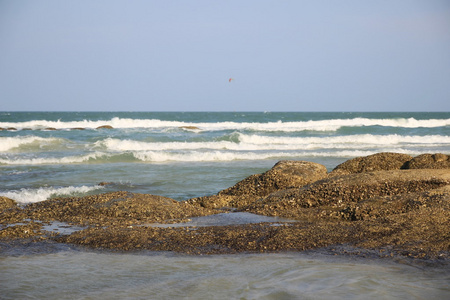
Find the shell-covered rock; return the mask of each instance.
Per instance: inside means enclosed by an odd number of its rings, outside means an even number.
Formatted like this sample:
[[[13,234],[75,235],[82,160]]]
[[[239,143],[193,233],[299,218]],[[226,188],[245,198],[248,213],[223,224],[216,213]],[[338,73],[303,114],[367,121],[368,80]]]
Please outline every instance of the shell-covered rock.
[[[447,155],[439,153],[435,154],[423,154],[415,157],[409,161],[404,164],[402,168],[405,169],[450,169],[450,157]]]
[[[0,212],[6,209],[16,207],[17,205],[17,203],[13,200],[3,196],[0,196]]]
[[[402,195],[427,191],[443,187],[450,184],[450,172],[446,170],[393,170],[391,171],[382,171],[335,176],[330,178],[318,181],[300,188],[294,188],[282,190],[271,194],[257,201],[245,208],[245,210],[260,214],[271,215],[275,214],[281,216],[294,218],[298,218],[302,216],[303,208],[309,208],[325,206],[337,208],[341,208],[346,207],[350,204],[368,200],[374,197],[378,197]]]
[[[356,173],[360,173],[385,170],[395,170],[399,169],[408,161],[412,159],[412,156],[406,154],[396,153],[383,152],[363,157],[358,157],[347,161],[341,164],[334,168],[332,172],[330,172],[330,176],[350,174]]]
[[[280,161],[269,170],[261,174],[252,175],[239,182],[233,186],[224,190],[220,191],[217,195],[195,198],[188,200],[189,203],[211,208],[230,207],[239,208],[271,193],[280,190],[295,187],[300,187],[312,182],[319,180],[327,176],[327,170],[325,166],[316,163],[303,161]]]

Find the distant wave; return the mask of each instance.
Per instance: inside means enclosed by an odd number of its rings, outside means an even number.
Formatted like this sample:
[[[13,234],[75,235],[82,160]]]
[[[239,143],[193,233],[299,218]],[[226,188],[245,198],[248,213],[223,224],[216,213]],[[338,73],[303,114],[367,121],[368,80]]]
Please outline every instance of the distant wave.
[[[141,151],[195,150],[207,149],[212,150],[257,151],[268,150],[297,150],[327,148],[361,148],[386,145],[425,145],[429,146],[450,145],[450,136],[435,135],[421,136],[406,136],[394,134],[386,135],[377,135],[367,134],[336,136],[316,137],[286,137],[236,133],[223,136],[216,140],[199,142],[195,141],[174,142],[151,142],[126,139],[108,138],[88,144],[78,144],[79,149],[91,149],[100,151],[70,159],[81,162],[114,152]],[[0,137],[0,152],[14,151],[14,152],[52,149],[73,149],[74,145],[71,141],[59,138],[43,138],[35,136],[17,137]]]
[[[220,150],[250,151],[255,150],[296,150],[332,148],[336,149],[343,148],[353,148],[358,149],[368,147],[388,145],[403,145],[407,144],[414,145],[450,145],[450,136],[442,136],[438,135],[426,136],[403,136],[394,134],[392,135],[374,135],[368,134],[345,136],[319,137],[276,137],[256,135],[250,135],[237,133],[237,142],[231,141],[183,142],[148,142],[132,140],[122,140],[111,138],[96,142],[96,146],[111,151],[138,151],[189,150],[199,150],[203,149]]]
[[[375,135],[369,134],[315,137],[291,137],[269,136],[254,134],[233,133],[211,141],[161,142],[153,142],[125,139],[109,138],[80,145],[75,156],[72,148],[61,145],[67,140],[50,138],[26,137],[7,138],[8,143],[2,144],[3,149],[14,150],[13,152],[4,151],[0,156],[0,165],[33,165],[56,164],[91,164],[125,162],[155,162],[178,161],[190,162],[197,161],[220,161],[283,158],[307,156],[323,156],[346,157],[370,154],[387,151],[391,152],[416,153],[433,151],[443,148],[448,148],[450,144],[450,136],[433,135],[423,136],[406,136],[394,134],[386,135]],[[40,152],[32,153],[28,152],[29,143],[33,143],[33,148],[41,148],[40,143],[46,145],[50,142],[56,142],[62,150],[55,152]]]
[[[302,131],[335,131],[343,127],[353,127],[376,126],[392,127],[415,128],[430,128],[450,126],[450,119],[436,119],[418,120],[414,118],[374,119],[366,118],[338,119],[316,120],[312,121],[282,122],[282,121],[262,123],[263,122],[229,122],[203,123],[172,121],[165,121],[157,119],[142,119],[120,118],[115,118],[108,120],[93,121],[89,120],[64,122],[60,121],[35,120],[23,122],[0,122],[0,127],[4,128],[8,128],[12,127],[17,129],[30,128],[35,130],[49,128],[62,129],[80,128],[93,129],[105,125],[109,125],[117,129],[141,128],[154,129],[164,129],[188,127],[197,128],[204,131],[231,130],[277,131],[291,132]]]
[[[254,160],[277,159],[290,158],[294,159],[298,157],[327,157],[331,156],[336,157],[344,157],[363,156],[377,153],[372,151],[366,151],[357,150],[353,151],[308,152],[248,152],[238,152],[216,151],[203,152],[195,151],[180,153],[161,152],[151,151],[135,153],[135,157],[145,162],[207,162],[222,161],[245,160]]]
[[[61,196],[69,196],[73,195],[84,194],[100,189],[105,189],[101,186],[85,186],[75,187],[71,186],[69,187],[62,187],[58,188],[50,187],[43,187],[36,189],[23,189],[16,191],[0,192],[0,196],[3,196],[17,201],[21,203],[31,203],[43,201],[52,197]]]
[[[100,162],[105,162],[109,159],[111,155],[104,153],[95,152],[90,154],[76,156],[58,157],[34,157],[30,158],[26,157],[16,157],[0,158],[0,164],[9,165],[31,165],[54,164],[70,164],[85,163],[97,161]]]
[[[20,136],[18,137],[0,137],[0,152],[10,151],[17,148],[32,147],[42,148],[45,145],[53,145],[53,146],[57,143],[63,143],[64,141],[63,139],[55,138],[45,138],[34,136]]]
[[[77,156],[58,158],[6,158],[0,159],[0,164],[7,165],[33,165],[56,164],[86,164],[115,163],[136,163],[140,162],[149,163],[174,162],[211,162],[241,160],[289,159],[312,157],[351,157],[371,155],[380,152],[395,151],[391,148],[364,149],[323,150],[285,151],[222,151],[218,150],[200,151],[131,151],[127,153],[117,154],[91,154],[77,157]],[[396,148],[395,152],[401,153],[414,154],[420,152],[408,149],[400,148]]]

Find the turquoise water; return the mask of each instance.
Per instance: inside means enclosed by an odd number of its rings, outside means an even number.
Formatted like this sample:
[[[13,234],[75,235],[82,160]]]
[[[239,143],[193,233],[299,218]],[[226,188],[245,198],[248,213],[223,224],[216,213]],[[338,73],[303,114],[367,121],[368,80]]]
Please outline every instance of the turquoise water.
[[[329,170],[350,158],[388,151],[416,155],[424,153],[450,153],[450,113],[359,113],[217,112],[4,112],[0,114],[0,128],[13,128],[17,130],[0,130],[0,194],[24,203],[41,201],[53,196],[76,195],[122,190],[161,195],[181,200],[215,193],[252,174],[263,172],[282,159],[306,160],[324,164]],[[96,129],[107,124],[114,129]],[[99,182],[110,182],[107,186],[98,186]]]
[[[0,131],[0,194],[24,203],[36,202],[57,196],[82,195],[122,190],[160,195],[180,200],[217,193],[252,174],[264,172],[281,159],[307,160],[324,164],[329,170],[350,158],[388,151],[416,155],[424,153],[450,153],[450,113],[275,113],[231,112],[227,113],[111,112],[1,112],[0,127],[12,129]],[[450,272],[447,266],[427,266],[383,260],[340,258],[315,253],[246,255],[197,257],[159,253],[117,254],[78,250],[65,245],[27,245],[23,247],[6,248],[0,255],[0,298],[5,299],[422,299],[449,299]],[[96,129],[108,124],[114,129]],[[105,186],[99,186],[99,182],[110,182]]]

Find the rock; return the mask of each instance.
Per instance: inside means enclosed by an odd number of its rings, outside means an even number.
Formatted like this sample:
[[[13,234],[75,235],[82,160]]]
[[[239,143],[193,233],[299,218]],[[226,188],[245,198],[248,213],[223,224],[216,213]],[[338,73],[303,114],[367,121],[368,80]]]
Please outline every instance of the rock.
[[[0,212],[6,209],[10,208],[17,207],[17,203],[13,200],[9,198],[2,196],[0,196]]]
[[[96,128],[97,129],[113,129],[113,127],[109,125],[103,125]]]
[[[450,157],[447,155],[439,153],[435,154],[423,154],[415,157],[409,161],[408,161],[401,167],[404,169],[450,169]]]
[[[234,185],[234,186],[221,191],[216,195],[197,198],[188,200],[189,203],[198,205],[209,208],[219,208],[227,206],[237,208],[247,205],[252,202],[275,191],[292,187],[300,187],[323,178],[327,177],[327,170],[325,166],[316,163],[303,161],[280,161],[265,173],[252,175]]]
[[[294,188],[282,190],[271,194],[244,208],[247,211],[270,216],[276,214],[283,217],[301,219],[303,216],[304,208],[310,208],[326,206],[326,208],[336,212],[352,204],[369,200],[375,197],[406,195],[412,193],[417,193],[436,189],[450,184],[450,172],[447,170],[438,170],[434,171],[426,170],[394,170],[390,171],[382,171],[335,176],[327,179],[317,181],[301,188]]]
[[[405,154],[395,153],[391,153],[385,152],[363,157],[358,157],[347,161],[339,165],[332,170],[329,175],[332,176],[375,171],[388,170],[395,170],[399,169],[408,161],[412,159],[412,156]]]
[[[412,193],[405,193],[397,195],[380,196],[376,196],[357,203],[350,203],[343,208],[340,212],[339,216],[350,221],[364,220],[368,220],[408,213],[409,212],[425,208],[433,208],[438,206],[448,211],[450,210],[450,184],[436,189]]]
[[[178,128],[182,129],[195,130],[199,130],[201,129],[195,126],[181,126]]]
[[[145,250],[158,251],[172,251],[190,254],[207,254],[294,251],[304,251],[310,249],[321,249],[335,254],[356,255],[360,253],[364,257],[391,257],[429,259],[448,263],[450,247],[450,235],[448,229],[450,225],[449,211],[450,195],[449,185],[421,194],[428,198],[417,205],[411,202],[420,193],[412,194],[406,202],[410,203],[410,210],[403,213],[386,214],[382,217],[351,221],[344,218],[329,218],[313,208],[304,209],[311,213],[297,222],[273,225],[268,223],[220,226],[165,228],[114,225],[93,227],[56,239],[60,242],[71,243],[99,249],[113,249],[125,251]],[[425,207],[425,203],[433,204]]]
[[[77,127],[75,128],[71,128],[71,130],[85,130],[85,128]]]
[[[81,197],[56,198],[40,202],[28,204],[11,218],[14,218],[14,222],[18,222],[22,219],[26,219],[46,221],[59,221],[82,225],[95,224],[104,226],[114,224],[135,224],[159,222],[170,219],[183,219],[191,217],[211,214],[216,213],[204,208],[190,206],[185,203],[181,203],[173,199],[154,195],[134,194],[126,192],[115,192]]]
[[[45,128],[44,130],[51,131],[55,131],[58,129],[50,127],[49,128]]]
[[[369,171],[374,157],[359,159],[360,164],[342,171],[359,171],[351,174],[327,176],[325,167],[314,163],[285,161],[280,162],[265,173],[253,175],[213,196],[198,198],[183,202],[160,196],[119,192],[81,197],[56,198],[20,207],[11,199],[0,197],[0,204],[7,208],[0,213],[0,247],[20,238],[27,243],[45,240],[81,245],[97,249],[171,251],[194,254],[290,251],[303,251],[309,249],[319,249],[333,253],[356,254],[384,257],[416,258],[449,263],[450,257],[450,169],[402,169]],[[192,217],[220,213],[223,206],[232,206],[239,210],[263,215],[284,217],[298,220],[294,222],[284,222],[202,227],[152,227],[151,223],[168,223],[183,222]],[[57,221],[87,226],[86,229],[66,235],[50,234],[43,230],[43,223]],[[393,168],[400,160],[388,155],[388,162],[383,168]],[[432,162],[444,162],[449,159],[441,155],[435,155]],[[415,161],[430,161],[430,157],[424,156]],[[381,159],[386,154],[375,156]]]

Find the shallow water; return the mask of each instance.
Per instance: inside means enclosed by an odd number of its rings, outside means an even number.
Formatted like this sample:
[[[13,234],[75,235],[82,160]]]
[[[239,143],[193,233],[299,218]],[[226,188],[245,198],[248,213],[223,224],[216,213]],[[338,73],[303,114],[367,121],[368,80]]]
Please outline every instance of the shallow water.
[[[146,226],[161,227],[167,228],[168,227],[193,227],[216,226],[236,225],[245,224],[266,222],[269,223],[275,223],[274,225],[280,224],[288,222],[295,222],[294,220],[278,217],[272,217],[259,215],[246,212],[235,212],[231,213],[224,213],[206,216],[198,217],[192,217],[189,221],[184,223],[164,224],[155,223],[146,225]]]
[[[351,258],[336,258],[331,256],[314,254],[251,254],[208,256],[188,256],[163,253],[127,254],[116,254],[67,250],[54,253],[0,257],[0,268],[2,299],[344,299],[444,299],[450,297],[450,271],[445,268],[408,265],[381,260],[366,260]]]

